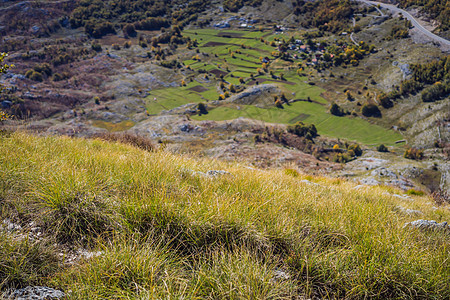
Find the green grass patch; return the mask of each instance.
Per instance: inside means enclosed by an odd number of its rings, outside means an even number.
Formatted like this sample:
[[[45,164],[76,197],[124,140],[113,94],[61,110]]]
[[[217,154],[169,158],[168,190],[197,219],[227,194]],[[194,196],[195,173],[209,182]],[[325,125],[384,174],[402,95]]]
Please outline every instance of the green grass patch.
[[[364,144],[384,143],[391,145],[396,141],[402,139],[401,135],[395,132],[376,125],[371,124],[364,120],[357,118],[337,117],[329,114],[324,106],[315,103],[305,102],[296,102],[289,105],[284,105],[284,109],[280,109],[275,107],[266,109],[245,105],[239,105],[221,106],[210,111],[207,115],[197,116],[193,116],[194,119],[201,120],[209,119],[218,121],[235,119],[241,117],[249,118],[271,123],[293,124],[300,119],[305,122],[315,124],[318,130],[319,134],[331,137],[335,137],[350,140],[354,140]]]

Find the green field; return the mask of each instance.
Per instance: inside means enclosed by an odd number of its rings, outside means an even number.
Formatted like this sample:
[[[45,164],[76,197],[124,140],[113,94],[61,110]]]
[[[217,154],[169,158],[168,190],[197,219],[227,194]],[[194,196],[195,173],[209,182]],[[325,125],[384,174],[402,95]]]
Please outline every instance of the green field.
[[[358,141],[365,144],[376,144],[383,143],[391,145],[396,141],[402,139],[401,135],[395,132],[370,123],[359,118],[350,118],[333,116],[327,112],[325,107],[316,103],[304,102],[295,102],[289,106],[284,104],[284,109],[280,109],[275,107],[267,109],[260,108],[248,105],[235,105],[223,106],[213,109],[206,115],[192,117],[193,119],[202,120],[214,120],[218,121],[235,119],[241,117],[249,118],[263,121],[273,123],[292,124],[298,121],[315,124],[320,135]]]
[[[312,100],[313,102],[299,101],[281,109],[274,107],[265,109],[252,106],[239,106],[232,104],[228,104],[212,109],[209,114],[201,116],[192,116],[196,120],[230,120],[241,117],[245,117],[272,123],[292,124],[299,120],[315,124],[321,135],[357,141],[366,144],[375,144],[379,143],[392,144],[403,137],[398,133],[370,123],[360,118],[338,117],[330,115],[327,111],[329,103],[322,97],[323,89],[315,85],[310,85],[307,77],[297,75],[296,63],[303,64],[302,60],[287,62],[271,56],[275,48],[261,42],[260,38],[270,41],[276,39],[289,39],[291,35],[275,34],[260,31],[240,30],[199,29],[197,30],[185,30],[183,34],[199,42],[198,54],[201,61],[194,60],[189,56],[182,62],[194,71],[223,72],[225,86],[231,84],[240,85],[239,78],[243,78],[247,83],[251,81],[251,74],[264,84],[273,84],[278,86],[288,99]],[[195,80],[184,87],[173,87],[152,91],[147,102],[148,114],[157,114],[164,110],[169,110],[190,103],[206,102],[219,99],[219,82],[215,75],[209,73],[209,81]],[[258,74],[257,69],[261,67],[260,57],[268,57],[272,60],[268,72],[263,74]]]

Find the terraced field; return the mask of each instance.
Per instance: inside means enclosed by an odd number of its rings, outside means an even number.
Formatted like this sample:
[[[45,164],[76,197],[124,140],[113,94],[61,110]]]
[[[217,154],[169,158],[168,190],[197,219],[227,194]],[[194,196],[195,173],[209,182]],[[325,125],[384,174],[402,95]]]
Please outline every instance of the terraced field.
[[[229,120],[241,117],[245,117],[272,123],[292,124],[298,121],[302,121],[315,124],[321,135],[357,141],[366,144],[375,144],[379,143],[392,144],[403,137],[398,133],[373,124],[366,120],[356,117],[337,117],[328,113],[329,102],[322,97],[323,89],[311,83],[308,77],[308,68],[302,59],[290,61],[284,61],[272,55],[278,49],[269,42],[279,39],[290,39],[290,34],[278,34],[271,32],[251,31],[247,29],[238,30],[197,29],[199,30],[186,30],[183,34],[198,42],[198,53],[192,57],[186,57],[183,61],[184,66],[194,71],[197,75],[186,78],[185,86],[167,88],[152,91],[148,99],[147,107],[149,114],[157,114],[165,110],[169,110],[190,103],[208,102],[218,100],[225,91],[232,95],[229,86],[233,85],[241,90],[260,83],[275,85],[289,100],[298,100],[288,105],[284,104],[284,108],[278,108],[274,105],[269,107],[231,104],[227,101],[222,104],[211,106],[208,114],[200,116],[192,116],[198,120]],[[265,72],[261,71],[263,58],[269,59],[270,63]],[[222,80],[225,87],[223,92],[219,86]],[[300,37],[300,33],[296,33],[295,37]],[[301,72],[297,72],[299,68],[303,68]]]

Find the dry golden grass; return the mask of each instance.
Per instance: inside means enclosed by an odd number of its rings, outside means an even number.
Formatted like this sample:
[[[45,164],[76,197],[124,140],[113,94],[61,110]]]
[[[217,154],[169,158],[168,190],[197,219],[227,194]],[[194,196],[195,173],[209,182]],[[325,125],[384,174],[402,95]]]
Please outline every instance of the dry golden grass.
[[[412,201],[392,196],[400,191],[387,187],[368,187],[356,189],[354,183],[338,179],[306,176],[283,170],[269,171],[251,169],[238,165],[204,159],[193,159],[161,151],[148,152],[123,143],[58,137],[41,138],[20,133],[0,136],[0,217],[26,226],[31,220],[43,228],[43,242],[54,241],[58,246],[46,258],[49,264],[59,265],[41,276],[22,276],[20,280],[11,281],[11,274],[24,271],[5,259],[10,253],[0,250],[1,269],[0,282],[2,289],[30,284],[45,284],[71,292],[70,298],[79,299],[290,299],[298,295],[325,298],[425,298],[444,299],[450,297],[450,264],[450,237],[447,232],[425,231],[403,227],[405,223],[421,218],[439,221],[450,220],[450,211],[445,206],[434,209],[430,197],[411,195]],[[80,248],[103,252],[100,256],[67,265],[55,253]],[[423,211],[424,216],[417,217],[405,214],[397,206]],[[209,170],[224,170],[230,173],[214,176],[204,175]],[[0,249],[5,249],[4,239],[0,239]]]

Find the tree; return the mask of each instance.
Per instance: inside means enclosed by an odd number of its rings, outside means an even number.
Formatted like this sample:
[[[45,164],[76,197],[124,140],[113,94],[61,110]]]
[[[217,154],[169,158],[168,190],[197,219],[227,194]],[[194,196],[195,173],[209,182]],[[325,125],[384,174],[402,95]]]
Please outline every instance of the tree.
[[[367,104],[362,107],[362,114],[367,117],[381,117],[381,112],[376,104]]]
[[[388,148],[383,144],[382,144],[378,146],[377,149],[378,152],[389,152]]]
[[[333,103],[330,109],[330,113],[333,115],[338,116],[343,116],[344,114],[343,110],[335,103]]]
[[[199,103],[197,107],[199,115],[206,114],[208,114],[208,112],[205,104],[203,103]]]
[[[135,29],[135,26],[132,24],[128,24],[123,27],[123,32],[125,36],[131,37],[135,37],[137,33]]]
[[[5,73],[6,73],[9,68],[13,66],[14,65],[3,64],[4,58],[7,57],[7,53],[0,53],[0,74]],[[1,122],[9,118],[9,115],[1,110],[0,111],[0,122]],[[0,87],[0,93],[3,89],[3,87],[1,84]]]

